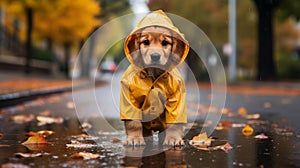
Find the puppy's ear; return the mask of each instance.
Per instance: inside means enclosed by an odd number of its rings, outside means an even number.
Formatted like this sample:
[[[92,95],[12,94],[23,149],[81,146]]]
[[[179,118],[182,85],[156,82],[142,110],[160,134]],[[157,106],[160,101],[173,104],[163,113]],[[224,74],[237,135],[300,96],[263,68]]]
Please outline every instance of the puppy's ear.
[[[128,48],[130,53],[129,53],[134,61],[135,60],[138,58],[139,48],[139,40],[140,34],[138,33],[134,33],[136,34],[132,34],[128,40],[129,40],[127,44],[127,48]]]
[[[181,40],[179,38],[175,38],[174,36],[173,40],[172,53],[172,62],[173,66],[175,66],[180,62],[181,62],[183,55],[185,51],[185,43]]]

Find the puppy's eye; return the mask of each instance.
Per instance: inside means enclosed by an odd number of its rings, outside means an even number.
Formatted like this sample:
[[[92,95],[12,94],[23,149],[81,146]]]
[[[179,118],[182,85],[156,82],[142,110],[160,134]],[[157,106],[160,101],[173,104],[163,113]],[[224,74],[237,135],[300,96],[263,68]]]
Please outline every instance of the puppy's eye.
[[[145,45],[149,45],[150,43],[150,41],[148,40],[144,40],[142,43]]]
[[[166,46],[170,43],[168,41],[164,40],[162,42],[162,46]]]

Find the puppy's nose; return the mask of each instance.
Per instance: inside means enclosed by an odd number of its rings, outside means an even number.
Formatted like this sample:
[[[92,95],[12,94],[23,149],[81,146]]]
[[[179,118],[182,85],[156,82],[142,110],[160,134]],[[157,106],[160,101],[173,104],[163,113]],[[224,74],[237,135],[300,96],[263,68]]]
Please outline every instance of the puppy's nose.
[[[155,53],[151,54],[151,60],[154,61],[158,61],[160,59],[161,55],[158,53]]]

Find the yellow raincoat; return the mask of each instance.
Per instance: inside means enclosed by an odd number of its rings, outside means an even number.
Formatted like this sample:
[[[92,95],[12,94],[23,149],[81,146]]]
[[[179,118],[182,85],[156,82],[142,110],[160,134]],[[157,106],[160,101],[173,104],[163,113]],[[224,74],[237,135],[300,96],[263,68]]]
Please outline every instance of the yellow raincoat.
[[[148,124],[148,128],[159,130],[164,129],[166,123],[186,123],[187,119],[186,112],[186,92],[183,80],[177,68],[169,69],[154,81],[149,77],[143,69],[135,65],[129,50],[128,45],[134,33],[148,26],[161,26],[170,29],[175,36],[185,43],[183,54],[181,57],[182,59],[178,64],[178,65],[183,62],[187,55],[189,50],[189,46],[183,35],[179,31],[168,17],[162,10],[158,10],[147,15],[139,22],[137,26],[126,39],[124,45],[124,50],[128,59],[131,64],[123,75],[121,82],[120,107],[120,120],[139,120]]]

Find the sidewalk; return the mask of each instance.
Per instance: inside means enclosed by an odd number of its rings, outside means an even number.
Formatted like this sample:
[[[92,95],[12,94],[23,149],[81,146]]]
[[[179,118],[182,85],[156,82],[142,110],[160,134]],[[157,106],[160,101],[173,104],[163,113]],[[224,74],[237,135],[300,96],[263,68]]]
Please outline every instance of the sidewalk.
[[[54,75],[34,73],[30,74],[25,74],[22,72],[8,71],[0,70],[0,107],[8,106],[13,105],[23,100],[28,99],[32,99],[38,96],[63,92],[70,91],[72,90],[72,79],[68,80],[62,75],[58,75],[54,76]],[[89,85],[91,81],[87,80],[76,80],[76,83],[74,83],[74,87],[79,88],[83,88]],[[97,86],[98,85],[105,82],[102,81],[96,81]]]

